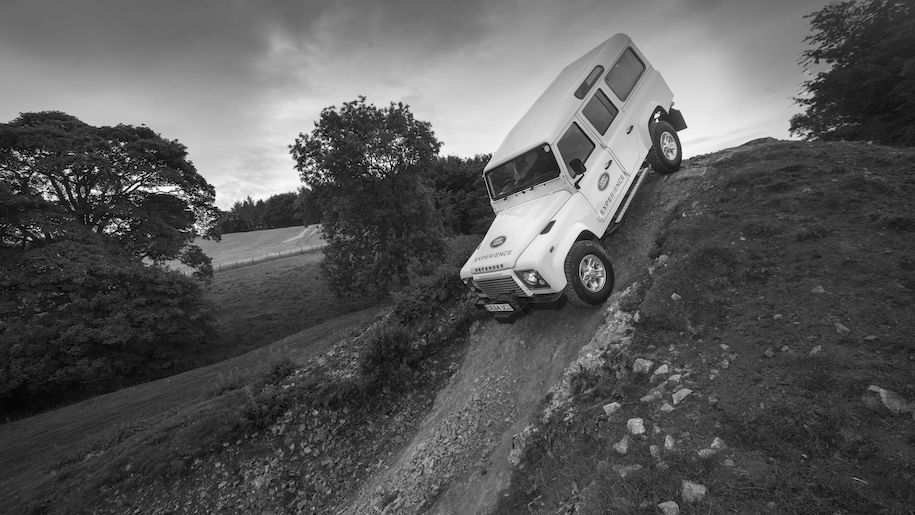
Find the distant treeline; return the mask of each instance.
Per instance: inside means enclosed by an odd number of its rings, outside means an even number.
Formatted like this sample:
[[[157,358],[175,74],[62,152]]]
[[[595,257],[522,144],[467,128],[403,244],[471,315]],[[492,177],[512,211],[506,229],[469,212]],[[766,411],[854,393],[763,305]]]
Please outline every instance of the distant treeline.
[[[437,157],[433,167],[427,170],[429,180],[434,186],[434,203],[441,215],[444,227],[450,235],[469,234],[480,234],[485,232],[493,218],[493,214],[482,178],[482,171],[491,156],[487,154],[468,158],[456,156]],[[314,190],[302,186],[298,191],[274,195],[265,200],[254,200],[249,196],[242,201],[236,201],[230,210],[219,212],[219,226],[222,234],[309,225],[321,222],[321,211]]]

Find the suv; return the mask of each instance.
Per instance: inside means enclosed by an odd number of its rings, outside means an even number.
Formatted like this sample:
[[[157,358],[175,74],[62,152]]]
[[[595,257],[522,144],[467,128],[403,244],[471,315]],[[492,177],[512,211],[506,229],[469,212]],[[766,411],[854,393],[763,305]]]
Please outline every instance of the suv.
[[[462,268],[461,277],[476,295],[476,305],[493,313],[498,322],[511,323],[534,309],[560,309],[568,302],[581,307],[601,305],[613,291],[614,277],[612,266],[600,239],[616,229],[649,169],[641,166],[646,159],[656,173],[671,174],[680,168],[682,151],[677,132],[686,128],[682,114],[673,108],[672,93],[664,80],[625,34],[616,34],[565,68],[509,133],[482,172],[496,217],[482,242]]]

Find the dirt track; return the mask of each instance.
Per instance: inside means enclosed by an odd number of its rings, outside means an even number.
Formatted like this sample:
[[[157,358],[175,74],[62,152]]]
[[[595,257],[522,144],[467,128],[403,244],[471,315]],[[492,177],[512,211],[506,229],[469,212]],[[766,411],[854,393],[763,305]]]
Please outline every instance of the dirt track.
[[[608,338],[608,331],[625,330],[614,317],[616,294],[601,309],[585,310],[568,307],[559,312],[538,312],[512,325],[502,325],[489,321],[473,328],[470,349],[461,367],[446,388],[439,392],[434,408],[398,459],[373,481],[364,486],[348,513],[419,513],[452,514],[484,513],[491,509],[511,477],[510,455],[514,446],[520,446],[519,436],[540,411],[544,398],[561,380],[567,369],[587,344],[597,338]],[[706,167],[700,158],[693,166],[686,162],[682,171],[672,176],[653,175],[646,181],[629,211],[624,226],[604,243],[613,258],[618,293],[647,271],[658,228],[664,216],[694,188],[700,186]]]

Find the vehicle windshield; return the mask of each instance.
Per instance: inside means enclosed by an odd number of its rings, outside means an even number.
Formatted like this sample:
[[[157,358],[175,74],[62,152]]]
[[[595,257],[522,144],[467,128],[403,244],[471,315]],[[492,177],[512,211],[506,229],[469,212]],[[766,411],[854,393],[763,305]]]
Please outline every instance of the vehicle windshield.
[[[491,198],[497,200],[525,189],[559,177],[560,169],[555,156],[548,144],[543,144],[485,173],[485,179]]]

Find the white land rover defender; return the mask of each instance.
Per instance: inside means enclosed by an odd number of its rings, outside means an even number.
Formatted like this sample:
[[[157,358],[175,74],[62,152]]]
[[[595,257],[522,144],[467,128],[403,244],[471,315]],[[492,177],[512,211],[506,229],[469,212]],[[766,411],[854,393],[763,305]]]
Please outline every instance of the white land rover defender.
[[[673,173],[680,168],[682,152],[677,132],[686,128],[682,114],[673,108],[672,93],[665,81],[625,34],[616,34],[565,68],[509,133],[482,172],[496,216],[486,236],[461,270],[461,277],[476,295],[476,305],[493,313],[498,322],[510,323],[534,309],[560,309],[568,302],[581,307],[600,305],[610,296],[614,283],[613,269],[601,239],[616,228],[649,170],[641,165],[646,159],[656,173]]]

